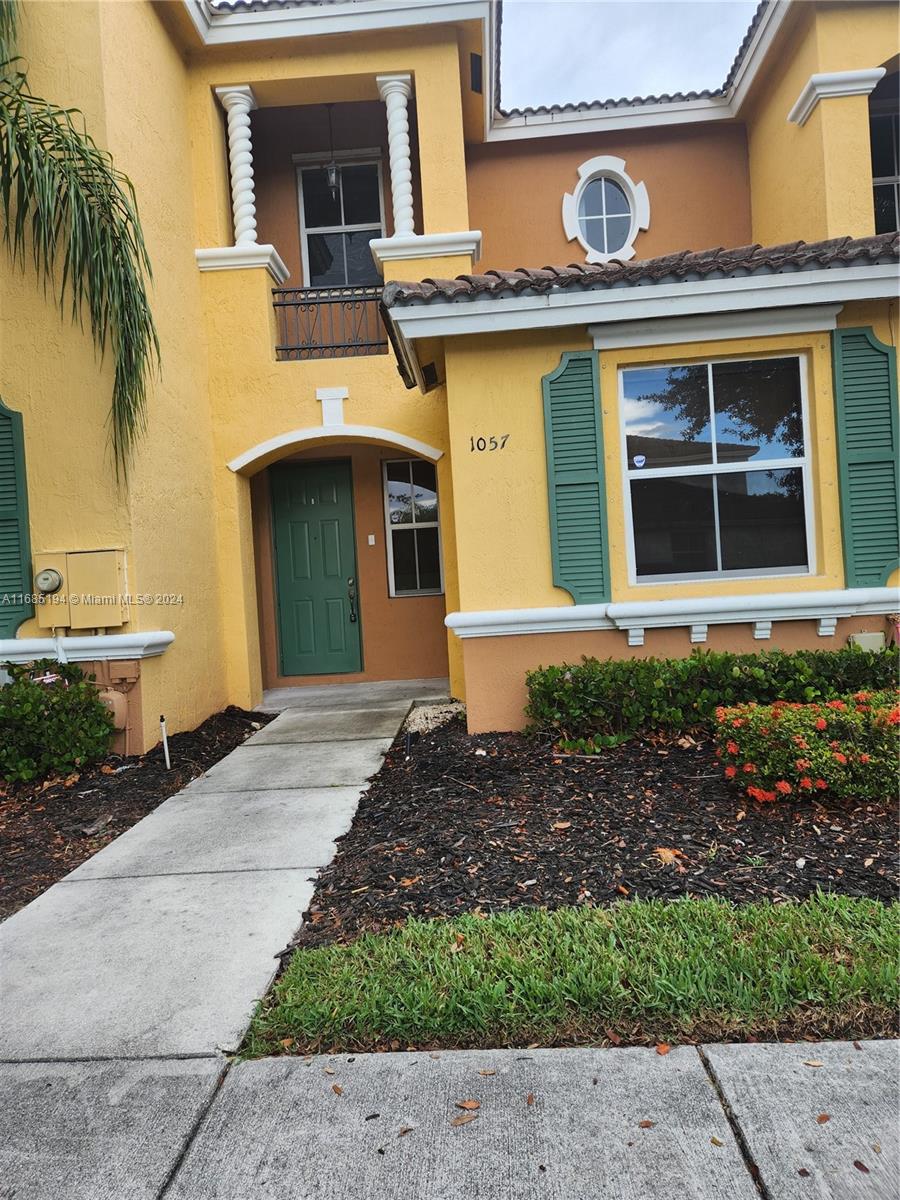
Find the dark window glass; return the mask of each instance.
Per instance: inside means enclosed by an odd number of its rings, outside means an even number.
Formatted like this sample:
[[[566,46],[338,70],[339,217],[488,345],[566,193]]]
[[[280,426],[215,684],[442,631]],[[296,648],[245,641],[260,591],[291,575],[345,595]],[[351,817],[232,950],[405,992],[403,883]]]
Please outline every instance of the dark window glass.
[[[623,383],[628,469],[711,464],[712,454],[707,366],[703,364],[694,366],[641,368],[625,371]]]
[[[438,540],[438,529],[433,527],[415,530],[417,545],[419,580],[419,590],[440,590],[440,570]]]
[[[802,473],[800,469],[778,470],[719,474],[716,479],[723,570],[750,570],[758,568],[808,567]]]
[[[413,520],[412,490],[410,476],[410,462],[389,462],[386,469],[389,518],[391,524],[411,524]]]
[[[346,269],[345,265],[343,235],[336,233],[327,234],[310,234],[307,239],[308,251],[310,286],[317,287],[342,285],[346,283]]]
[[[381,225],[381,209],[379,193],[378,170],[375,164],[364,165],[349,165],[341,168],[340,175],[343,196],[344,212],[343,224],[348,225],[370,224]]]
[[[870,123],[870,130],[872,161],[872,173],[874,178],[892,177],[898,174],[898,150],[897,141],[900,118],[890,113],[872,115]]]
[[[606,253],[613,253],[623,247],[627,239],[631,224],[630,217],[607,218],[606,225]]]
[[[637,576],[689,574],[717,571],[717,564],[712,476],[689,476],[685,477],[653,478],[631,481],[631,493],[635,550]]]
[[[630,217],[630,208],[625,192],[616,182],[606,178],[603,182],[604,190],[605,210],[607,216],[624,215]]]
[[[350,232],[344,235],[347,266],[347,283],[357,285],[377,285],[382,282],[375,265],[369,246],[370,241],[380,236],[380,230]]]
[[[302,186],[305,224],[307,228],[335,226],[341,224],[340,205],[340,192],[333,196],[328,185],[326,171],[322,168],[317,167],[302,170]]]
[[[712,367],[715,416],[717,461],[721,463],[796,457],[803,455],[803,432],[799,361],[795,358],[717,363]]]
[[[601,179],[594,179],[589,182],[583,190],[580,202],[581,213],[582,217],[594,217],[603,215],[604,188],[605,180]]]
[[[394,583],[396,592],[417,591],[418,587],[416,568],[416,550],[415,545],[416,531],[409,529],[395,529],[391,530],[393,555]]]
[[[885,184],[874,187],[875,219],[876,233],[884,233],[893,232],[900,228],[900,200],[898,200],[898,184]]]
[[[420,460],[415,460],[412,464],[412,472],[416,522],[436,522],[438,518],[436,487],[436,472],[433,464]]]

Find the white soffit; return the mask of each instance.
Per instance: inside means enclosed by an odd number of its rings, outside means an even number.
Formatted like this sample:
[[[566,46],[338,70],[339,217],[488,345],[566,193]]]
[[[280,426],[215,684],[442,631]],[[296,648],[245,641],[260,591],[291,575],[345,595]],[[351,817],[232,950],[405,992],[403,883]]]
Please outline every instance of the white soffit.
[[[609,325],[594,325],[587,328],[596,350],[613,350],[672,344],[701,340],[723,340],[731,338],[748,338],[781,334],[796,334],[835,330],[836,319],[843,305],[823,305],[744,312],[716,313],[705,315],[666,318],[631,322],[625,321]]]

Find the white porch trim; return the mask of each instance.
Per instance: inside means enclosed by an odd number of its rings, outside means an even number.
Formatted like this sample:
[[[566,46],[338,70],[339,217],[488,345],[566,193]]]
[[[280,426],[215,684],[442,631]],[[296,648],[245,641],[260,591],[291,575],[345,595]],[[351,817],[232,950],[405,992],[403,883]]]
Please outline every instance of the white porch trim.
[[[267,269],[277,286],[281,286],[287,279],[290,273],[274,246],[270,244],[244,244],[232,246],[213,248],[203,248],[195,250],[195,256],[200,271],[212,271],[263,267]]]
[[[817,73],[811,75],[787,116],[787,121],[801,127],[806,123],[820,100],[857,95],[869,95],[887,71],[883,66],[873,68]]]
[[[411,259],[470,255],[475,262],[480,256],[482,237],[481,231],[464,231],[450,233],[397,236],[373,240],[368,244],[375,261],[381,267],[385,262]]]
[[[526,609],[449,613],[444,623],[460,638],[509,636],[611,629],[628,631],[628,645],[643,645],[645,628],[691,627],[693,642],[705,642],[709,625],[751,623],[757,638],[768,637],[772,621],[810,619],[819,621],[819,636],[834,636],[837,618],[864,615],[883,615],[900,610],[900,593],[897,588],[884,587],[825,591],[750,594],[657,601],[636,601]]]
[[[0,639],[0,662],[26,663],[41,658],[53,659],[62,663],[88,661],[115,661],[150,658],[161,655],[174,642],[175,634],[170,631],[147,631],[137,633],[46,638]]]
[[[227,467],[235,473],[256,473],[247,469],[276,452],[302,449],[314,444],[337,439],[378,443],[398,447],[433,462],[440,460],[444,452],[419,440],[389,429],[364,425],[338,423],[299,429],[284,433],[260,443],[228,462]]]

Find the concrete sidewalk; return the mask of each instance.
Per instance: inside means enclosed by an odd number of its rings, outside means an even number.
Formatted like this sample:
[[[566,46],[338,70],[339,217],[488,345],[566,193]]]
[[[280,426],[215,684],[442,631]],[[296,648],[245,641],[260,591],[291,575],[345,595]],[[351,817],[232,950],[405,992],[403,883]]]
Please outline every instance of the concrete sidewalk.
[[[415,682],[370,687],[293,689],[279,700],[292,706],[190,785],[0,926],[0,1060],[24,1061],[215,1056],[239,1046],[257,999],[265,993],[277,967],[276,954],[290,941],[312,896],[316,872],[333,858],[335,840],[349,829],[358,801],[423,685]],[[197,1079],[209,1083],[209,1064],[197,1066]],[[147,1086],[161,1088],[162,1071]],[[179,1093],[187,1084],[178,1074]]]
[[[256,1200],[290,1196],[295,1200],[761,1200],[897,1200],[897,1046],[896,1042],[681,1047],[662,1057],[650,1049],[477,1051],[270,1059],[227,1066],[212,1059],[90,1063],[20,1063],[0,1065],[0,1196],[26,1200]],[[469,1099],[480,1103],[474,1119],[454,1126]]]

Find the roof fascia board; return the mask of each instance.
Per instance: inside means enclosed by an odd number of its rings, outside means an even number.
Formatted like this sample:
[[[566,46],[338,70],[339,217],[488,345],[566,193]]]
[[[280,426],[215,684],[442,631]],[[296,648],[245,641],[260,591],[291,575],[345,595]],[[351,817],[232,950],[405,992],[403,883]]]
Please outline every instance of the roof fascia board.
[[[897,264],[889,263],[832,269],[826,268],[775,274],[585,291],[580,289],[537,295],[400,306],[389,309],[391,320],[406,340],[515,330],[590,325],[737,310],[842,303],[854,300],[894,298],[896,293]]]
[[[787,18],[792,6],[793,0],[774,0],[763,13],[756,31],[737,71],[729,92],[729,101],[735,116],[738,114],[762,65],[766,58],[777,35]]]
[[[482,21],[488,39],[490,8],[488,0],[400,0],[387,4],[374,0],[358,0],[353,4],[329,6],[325,9],[313,7],[237,12],[218,12],[210,9],[205,0],[181,0],[205,45],[217,45],[295,37],[320,36],[476,20]]]

